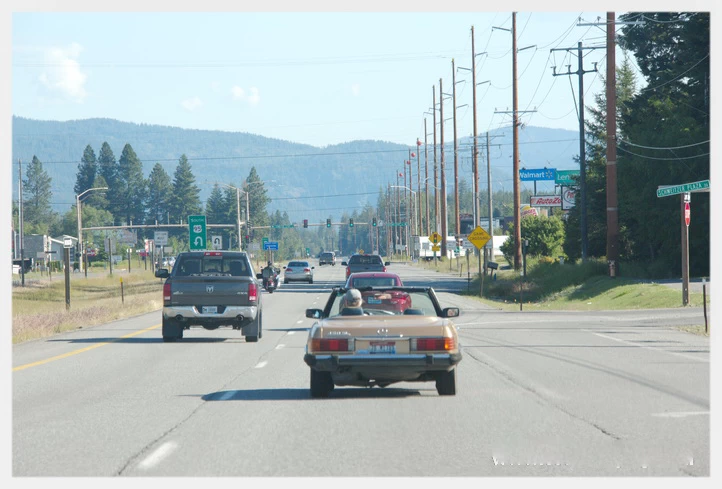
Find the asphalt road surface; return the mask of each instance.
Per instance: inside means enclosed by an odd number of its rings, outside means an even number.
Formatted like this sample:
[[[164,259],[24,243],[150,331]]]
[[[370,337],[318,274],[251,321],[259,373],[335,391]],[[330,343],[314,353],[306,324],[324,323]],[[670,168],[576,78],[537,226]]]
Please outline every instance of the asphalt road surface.
[[[710,339],[673,329],[675,325],[704,324],[702,309],[596,312],[502,312],[452,292],[467,287],[466,277],[393,264],[389,267],[411,285],[431,285],[438,289],[443,306],[458,306],[463,311],[457,321],[463,354],[457,375],[457,396],[439,397],[433,383],[402,383],[383,388],[336,388],[327,400],[309,398],[309,369],[302,360],[310,319],[305,318],[305,308],[322,307],[330,287],[344,282],[344,266],[316,266],[314,284],[289,284],[264,297],[264,335],[258,343],[245,343],[238,331],[191,329],[179,343],[162,343],[159,311],[12,347],[12,476],[323,476],[346,477],[419,476],[439,477],[614,476],[710,476]]]

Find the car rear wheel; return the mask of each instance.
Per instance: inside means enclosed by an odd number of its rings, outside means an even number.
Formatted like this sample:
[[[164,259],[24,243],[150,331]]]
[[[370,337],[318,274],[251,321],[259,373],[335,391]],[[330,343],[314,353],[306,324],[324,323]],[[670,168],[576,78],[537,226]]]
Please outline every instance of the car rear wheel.
[[[313,279],[309,279],[308,283],[311,284],[313,284]]]
[[[310,369],[310,387],[311,397],[316,398],[320,398],[327,397],[334,388],[332,377],[330,372],[317,371],[313,369]]]
[[[436,388],[439,395],[456,395],[456,368],[449,371],[441,372],[438,376],[436,380]]]

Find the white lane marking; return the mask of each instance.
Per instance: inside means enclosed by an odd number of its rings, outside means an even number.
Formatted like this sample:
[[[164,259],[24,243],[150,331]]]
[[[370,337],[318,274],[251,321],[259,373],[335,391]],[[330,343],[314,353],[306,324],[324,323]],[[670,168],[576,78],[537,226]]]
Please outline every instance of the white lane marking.
[[[262,368],[266,366],[268,362],[266,361],[262,361],[258,363],[254,368],[258,369]]]
[[[303,323],[303,320],[299,320],[298,319],[297,324],[299,324]]]
[[[177,444],[174,442],[167,442],[159,447],[139,464],[139,468],[146,470],[151,468],[157,465],[165,458],[177,448]]]
[[[289,335],[293,335],[296,333],[293,331],[288,331],[287,334]]]
[[[276,346],[275,349],[278,350],[284,348],[285,345],[284,344],[280,344]]]
[[[583,329],[580,331],[588,332],[600,337],[608,339],[636,347],[650,350],[669,354],[696,361],[709,363],[709,359],[700,358],[683,354],[677,352],[665,350],[645,345],[640,345],[633,342],[627,341],[591,331],[589,330]]]
[[[650,415],[657,417],[680,418],[691,416],[700,415],[708,415],[711,413],[708,411],[706,412],[671,412],[657,413],[653,413]]]

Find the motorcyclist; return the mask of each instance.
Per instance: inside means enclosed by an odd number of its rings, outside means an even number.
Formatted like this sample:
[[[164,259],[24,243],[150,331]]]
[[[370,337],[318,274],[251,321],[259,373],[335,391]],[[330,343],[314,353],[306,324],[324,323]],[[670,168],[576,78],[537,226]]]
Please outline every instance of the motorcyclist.
[[[278,278],[278,271],[273,265],[273,261],[269,260],[266,267],[262,269],[263,279],[263,285],[265,289],[270,285],[277,286]]]

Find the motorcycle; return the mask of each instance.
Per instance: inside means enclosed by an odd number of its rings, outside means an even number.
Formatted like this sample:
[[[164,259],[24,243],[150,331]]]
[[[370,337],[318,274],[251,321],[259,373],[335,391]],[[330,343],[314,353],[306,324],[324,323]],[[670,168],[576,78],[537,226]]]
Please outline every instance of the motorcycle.
[[[279,287],[280,281],[280,277],[277,270],[274,269],[271,273],[270,276],[266,276],[266,273],[264,273],[263,282],[263,287],[267,292],[271,293]]]

